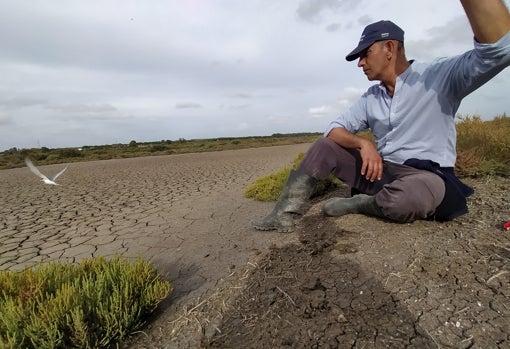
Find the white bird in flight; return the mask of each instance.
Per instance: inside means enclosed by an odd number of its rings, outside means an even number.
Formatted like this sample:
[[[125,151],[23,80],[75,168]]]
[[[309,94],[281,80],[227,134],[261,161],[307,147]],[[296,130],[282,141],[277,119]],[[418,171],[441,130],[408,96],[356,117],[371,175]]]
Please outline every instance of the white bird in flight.
[[[41,182],[42,180],[45,184],[52,185],[61,185],[55,182],[55,181],[67,168],[67,166],[62,170],[55,175],[50,179],[43,174],[36,168],[28,157],[26,158],[25,159],[25,163],[30,170],[36,175],[41,178]]]

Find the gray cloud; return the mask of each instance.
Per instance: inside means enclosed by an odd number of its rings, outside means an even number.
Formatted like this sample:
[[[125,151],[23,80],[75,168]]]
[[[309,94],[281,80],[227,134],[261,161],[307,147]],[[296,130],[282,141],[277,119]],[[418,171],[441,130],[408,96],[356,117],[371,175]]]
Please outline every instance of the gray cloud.
[[[13,121],[11,117],[7,115],[0,113],[0,125],[5,126],[13,124]]]
[[[335,10],[338,6],[338,1],[334,0],[305,0],[300,3],[298,8],[296,11],[300,19],[310,22],[313,22],[317,20],[321,13],[326,10]]]
[[[186,42],[170,37],[164,38],[161,31],[146,22],[131,21],[127,18],[118,17],[111,21],[106,17],[96,16],[85,11],[81,17],[79,13],[66,13],[50,7],[43,11],[40,6],[24,7],[21,12],[21,6],[11,5],[1,9],[0,16],[0,40],[4,49],[0,58],[5,62],[11,61],[28,63],[35,62],[39,65],[58,67],[66,66],[87,69],[135,73],[139,72],[143,74],[151,71],[182,76],[184,71],[178,67],[194,65],[202,68],[204,59],[191,53]],[[30,25],[19,25],[21,16],[24,23],[30,23]],[[192,75],[188,69],[186,76]]]
[[[2,107],[6,109],[18,109],[27,107],[38,106],[46,104],[46,101],[42,99],[33,98],[27,97],[15,97],[11,98],[5,99],[0,99],[0,107]]]
[[[360,17],[357,20],[358,25],[361,27],[360,30],[360,35],[361,33],[361,28],[365,27],[367,25],[375,22],[376,20],[372,17],[368,15],[364,15]]]
[[[234,110],[242,110],[250,108],[252,106],[249,104],[238,104],[236,105],[221,105],[220,108],[224,108]]]
[[[252,94],[240,92],[238,93],[230,93],[225,95],[229,98],[249,99],[254,97],[251,95]]]
[[[178,109],[193,109],[202,108],[201,104],[193,102],[179,102],[175,104],[175,108]]]
[[[415,40],[406,36],[406,52],[413,58],[428,60],[440,56],[445,56],[457,54],[464,51],[472,48],[473,34],[470,28],[469,23],[465,16],[459,16],[449,21],[443,25],[432,27],[426,31],[427,38]]]
[[[120,7],[117,0],[98,0],[66,2],[36,0],[30,7],[17,0],[3,0],[0,15],[0,125],[0,150],[41,145],[50,147],[166,139],[261,135],[285,132],[322,131],[326,119],[346,109],[352,100],[345,92],[338,103],[339,92],[351,87],[362,90],[371,84],[354,64],[346,62],[344,57],[355,45],[364,26],[383,17],[394,20],[410,31],[406,45],[410,58],[422,59],[427,54],[457,54],[472,44],[471,29],[448,22],[459,16],[466,19],[459,4],[437,0],[425,3],[394,2],[386,0],[379,2],[348,0],[252,1],[244,2],[157,0],[146,2],[127,2]],[[490,83],[460,107],[469,110],[471,105],[485,115],[490,108],[505,111],[505,100],[497,99],[488,103],[486,96],[499,96],[498,91],[508,91],[508,71],[500,84]],[[316,115],[325,115],[323,120],[311,117],[310,110]],[[274,121],[265,119],[269,114]]]
[[[335,32],[339,30],[341,26],[339,23],[333,23],[326,26],[326,31],[331,32]]]
[[[352,10],[363,1],[347,0],[303,0],[299,5],[296,11],[299,18],[305,21],[313,23],[317,22],[320,20],[322,13],[329,11],[336,13],[340,10],[347,11]]]
[[[65,113],[73,113],[88,114],[107,113],[117,111],[117,108],[109,104],[94,105],[78,104],[70,104],[66,105],[49,105],[45,107],[48,109]]]

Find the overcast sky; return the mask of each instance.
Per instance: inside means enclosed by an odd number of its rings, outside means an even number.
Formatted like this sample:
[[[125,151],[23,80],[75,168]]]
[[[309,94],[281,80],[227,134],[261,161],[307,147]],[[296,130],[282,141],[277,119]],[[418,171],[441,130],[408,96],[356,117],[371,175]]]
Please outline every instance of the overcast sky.
[[[330,121],[347,108],[371,85],[355,62],[346,62],[345,55],[354,48],[365,25],[383,19],[393,20],[405,30],[407,58],[426,61],[439,56],[456,55],[473,47],[472,32],[459,1],[447,0],[410,1],[406,0],[245,0],[147,0],[143,1],[81,0],[1,0],[0,8],[0,149],[42,147],[48,148],[166,140],[270,135],[274,133],[322,132]],[[477,114],[486,119],[509,112],[510,68],[464,99],[459,111],[461,115]]]

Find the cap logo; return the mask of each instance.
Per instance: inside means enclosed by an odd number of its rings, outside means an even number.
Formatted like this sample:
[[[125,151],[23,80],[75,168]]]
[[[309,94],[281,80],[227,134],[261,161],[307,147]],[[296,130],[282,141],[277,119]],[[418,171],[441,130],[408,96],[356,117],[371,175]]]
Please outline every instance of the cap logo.
[[[360,40],[360,42],[364,40],[365,36],[366,35],[362,35],[360,38],[359,42]]]
[[[381,38],[385,38],[389,36],[389,33],[387,32],[385,33],[381,33]]]

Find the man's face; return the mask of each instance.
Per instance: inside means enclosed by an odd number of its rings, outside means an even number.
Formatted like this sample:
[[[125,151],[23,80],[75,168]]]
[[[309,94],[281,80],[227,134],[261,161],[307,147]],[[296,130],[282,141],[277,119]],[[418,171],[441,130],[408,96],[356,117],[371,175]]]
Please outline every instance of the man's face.
[[[386,53],[387,51],[385,45],[387,41],[378,41],[373,44],[365,50],[361,52],[358,63],[358,67],[362,68],[369,81],[378,80],[382,80],[382,75],[388,65],[388,61],[386,58]]]

